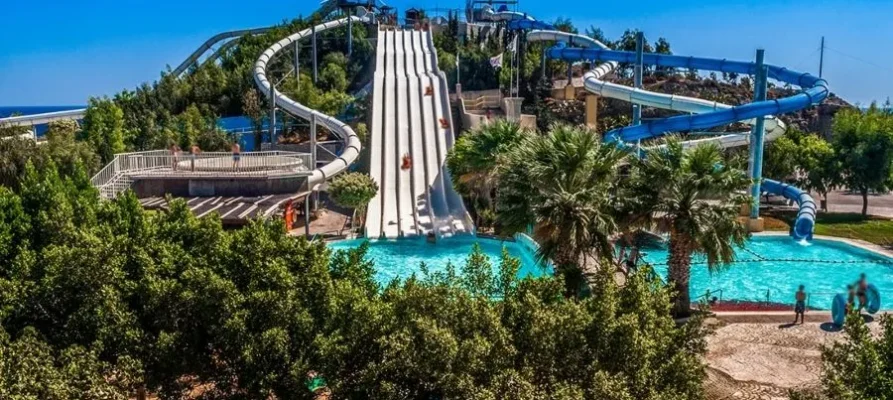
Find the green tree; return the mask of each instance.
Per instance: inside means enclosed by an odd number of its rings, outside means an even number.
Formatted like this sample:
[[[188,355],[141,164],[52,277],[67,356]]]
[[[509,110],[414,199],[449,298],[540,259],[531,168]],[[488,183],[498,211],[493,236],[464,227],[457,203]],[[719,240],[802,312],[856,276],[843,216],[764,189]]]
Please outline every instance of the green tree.
[[[266,115],[260,97],[256,89],[250,89],[245,91],[242,97],[242,106],[244,115],[248,117],[251,120],[254,133],[254,148],[258,150],[261,149],[263,122]]]
[[[498,172],[498,166],[501,160],[510,151],[521,143],[524,137],[531,134],[521,128],[517,122],[513,122],[503,119],[498,119],[491,123],[480,126],[462,135],[448,154],[446,162],[454,185],[458,192],[472,201],[478,214],[478,225],[480,225],[480,214],[486,209],[492,209],[494,205],[493,200],[497,184]]]
[[[122,110],[111,100],[107,98],[90,98],[84,118],[84,127],[82,131],[83,138],[93,146],[102,163],[107,163],[113,159],[115,154],[124,152],[124,115]]]
[[[15,400],[36,399],[59,400],[69,399],[104,400],[118,399],[125,400],[129,398],[129,383],[126,378],[133,372],[125,366],[124,368],[101,361],[96,353],[75,345],[62,351],[57,351],[39,338],[39,334],[31,327],[23,331],[16,340],[11,340],[6,333],[0,330],[0,398]]]
[[[787,132],[785,135],[774,140],[766,145],[764,156],[762,173],[764,177],[784,181],[790,180],[794,175],[797,170],[798,145]]]
[[[690,315],[690,280],[691,260],[692,254],[701,254],[705,256],[708,268],[712,271],[734,260],[734,247],[743,245],[748,236],[746,227],[737,220],[740,207],[750,201],[746,193],[750,182],[744,172],[724,158],[720,148],[714,145],[704,145],[686,150],[680,140],[670,139],[663,145],[647,149],[642,157],[633,163],[631,181],[631,197],[647,225],[669,234],[668,277],[676,292],[674,312],[678,317]]]
[[[349,64],[346,56],[339,52],[333,52],[326,55],[323,59],[323,68],[320,72],[319,78],[321,87],[327,91],[345,92],[347,89],[349,81],[348,81],[346,68]]]
[[[818,135],[811,134],[802,136],[799,146],[799,150],[796,156],[799,167],[803,173],[797,184],[804,190],[815,192],[822,196],[821,206],[823,210],[827,211],[827,194],[836,187],[841,180],[840,165],[833,147],[826,141]]]
[[[556,270],[565,280],[566,295],[573,296],[585,288],[584,271],[610,260],[612,249],[609,237],[615,233],[616,226],[613,213],[616,200],[611,195],[618,183],[619,161],[627,155],[615,145],[601,142],[599,135],[587,128],[556,125],[548,134],[540,136],[528,136],[507,155],[500,171],[497,198],[497,221],[509,232],[525,231],[528,227],[533,227],[533,236],[540,245],[539,257],[554,261]]]
[[[72,120],[51,121],[45,134],[47,141],[43,146],[38,146],[44,158],[53,162],[63,176],[74,176],[80,168],[90,175],[98,171],[101,166],[97,154],[93,151],[88,143],[76,141],[76,135],[79,129],[76,121]]]
[[[851,314],[847,317],[844,329],[846,338],[823,349],[822,355],[823,367],[821,395],[815,394],[794,392],[792,398],[813,399],[825,398],[834,400],[841,399],[869,399],[886,400],[893,399],[893,318],[883,317],[881,323],[882,331],[879,336],[873,335],[859,314]]]
[[[372,178],[365,174],[355,172],[343,174],[333,179],[329,186],[328,190],[334,201],[340,205],[357,210],[357,215],[363,215],[369,202],[375,196],[379,189],[378,185]]]
[[[833,124],[833,145],[838,157],[843,185],[861,194],[863,200],[862,215],[867,215],[868,205],[868,195],[871,191],[884,192],[889,190],[891,183],[891,165],[893,165],[893,117],[881,111],[873,104],[870,109],[864,112],[852,109],[843,110],[835,116]]]

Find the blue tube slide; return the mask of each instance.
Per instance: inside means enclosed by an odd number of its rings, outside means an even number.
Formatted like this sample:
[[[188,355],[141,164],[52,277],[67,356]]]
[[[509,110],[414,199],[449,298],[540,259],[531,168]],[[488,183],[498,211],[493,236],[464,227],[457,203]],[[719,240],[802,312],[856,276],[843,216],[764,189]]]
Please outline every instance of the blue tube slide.
[[[606,133],[606,139],[629,141],[652,138],[671,132],[711,128],[753,118],[796,111],[819,103],[829,95],[829,89],[826,81],[806,73],[802,73],[767,64],[769,77],[779,81],[802,87],[804,91],[789,97],[750,103],[708,113],[693,115],[672,117],[634,126],[619,128]],[[705,58],[646,53],[643,60],[644,64],[668,67],[753,74],[757,71],[755,63]],[[629,52],[600,49],[586,49],[554,48],[549,50],[549,56],[554,59],[615,61],[625,63],[635,63],[635,52]]]
[[[554,26],[550,24],[540,21],[528,19],[518,19],[509,21],[507,26],[509,30],[555,30]]]
[[[814,199],[808,193],[790,185],[773,180],[767,179],[763,179],[761,186],[762,191],[775,195],[780,195],[787,199],[797,202],[799,209],[794,225],[791,231],[791,236],[796,240],[810,240],[812,239],[817,209]]]

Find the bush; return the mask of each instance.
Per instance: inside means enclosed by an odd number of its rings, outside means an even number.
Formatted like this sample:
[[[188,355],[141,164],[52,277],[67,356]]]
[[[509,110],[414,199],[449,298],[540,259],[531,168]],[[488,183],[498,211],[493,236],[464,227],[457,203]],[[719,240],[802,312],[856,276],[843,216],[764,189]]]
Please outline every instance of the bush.
[[[365,174],[359,173],[349,173],[336,177],[329,185],[329,192],[335,202],[342,206],[362,210],[375,195],[379,189],[378,185],[372,178]]]

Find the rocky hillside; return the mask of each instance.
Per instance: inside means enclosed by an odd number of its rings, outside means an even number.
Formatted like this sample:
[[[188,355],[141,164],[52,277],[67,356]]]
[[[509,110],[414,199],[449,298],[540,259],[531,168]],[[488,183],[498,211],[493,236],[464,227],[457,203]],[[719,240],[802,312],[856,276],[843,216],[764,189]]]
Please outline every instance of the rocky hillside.
[[[749,79],[745,78],[733,81],[705,78],[694,79],[675,75],[661,79],[646,77],[643,86],[650,91],[693,97],[735,105],[744,104],[753,100],[753,90]],[[782,120],[792,127],[809,132],[819,132],[829,136],[831,118],[838,110],[853,106],[832,93],[821,105],[781,116]],[[629,124],[632,108],[631,103],[604,98],[599,101],[598,117],[600,130],[604,131]],[[550,107],[558,118],[573,123],[582,123],[585,111],[583,100],[585,93],[580,92],[577,100],[552,100]],[[768,96],[771,99],[790,96],[800,91],[794,88],[770,85]],[[680,114],[672,111],[647,108],[643,110],[643,119],[662,118]],[[627,85],[633,84],[630,80],[615,79],[611,81]],[[718,127],[717,130],[740,130],[740,127]]]

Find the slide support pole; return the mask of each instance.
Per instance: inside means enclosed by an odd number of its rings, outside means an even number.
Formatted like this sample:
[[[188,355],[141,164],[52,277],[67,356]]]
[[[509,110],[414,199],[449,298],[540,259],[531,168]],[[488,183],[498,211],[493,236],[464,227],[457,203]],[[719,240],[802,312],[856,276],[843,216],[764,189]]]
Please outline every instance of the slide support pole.
[[[636,35],[636,56],[634,68],[634,88],[642,88],[643,68],[644,32],[639,31]],[[641,125],[641,105],[633,103],[633,125]],[[637,156],[641,157],[641,140],[637,140],[636,147]]]
[[[352,54],[352,36],[353,20],[351,17],[351,13],[350,9],[347,10],[348,24],[348,42],[347,57],[349,60]]]
[[[304,207],[305,229],[305,233],[306,237],[310,238],[310,229],[309,225],[310,219],[310,203],[312,195],[312,192],[308,192],[304,200]]]
[[[311,158],[311,168],[314,169],[317,167],[317,117],[315,113],[311,114],[310,123],[310,136]]]
[[[270,81],[271,85],[270,96],[270,113],[269,124],[270,142],[275,148],[276,140],[276,132],[275,128],[276,122],[276,105],[275,101],[276,93],[275,84],[272,78],[272,74],[270,74],[271,79]]]
[[[299,63],[300,49],[300,45],[299,41],[295,41],[294,44],[295,48],[294,49],[295,53],[294,64],[295,76],[299,83],[300,81],[300,67]]]
[[[546,55],[547,47],[544,46],[542,54],[541,63],[541,79],[545,77],[546,75]]]
[[[316,27],[315,24],[312,28],[312,56],[313,76],[313,80],[314,84],[318,84],[318,74],[317,51],[317,38]]]
[[[751,193],[753,204],[751,208],[750,219],[759,219],[760,190],[762,175],[762,167],[764,132],[764,126],[765,118],[761,116],[756,118],[751,139],[751,162],[752,166],[751,171],[752,184]],[[757,49],[756,72],[754,90],[754,101],[757,102],[766,100],[768,69],[764,64],[764,49]]]

